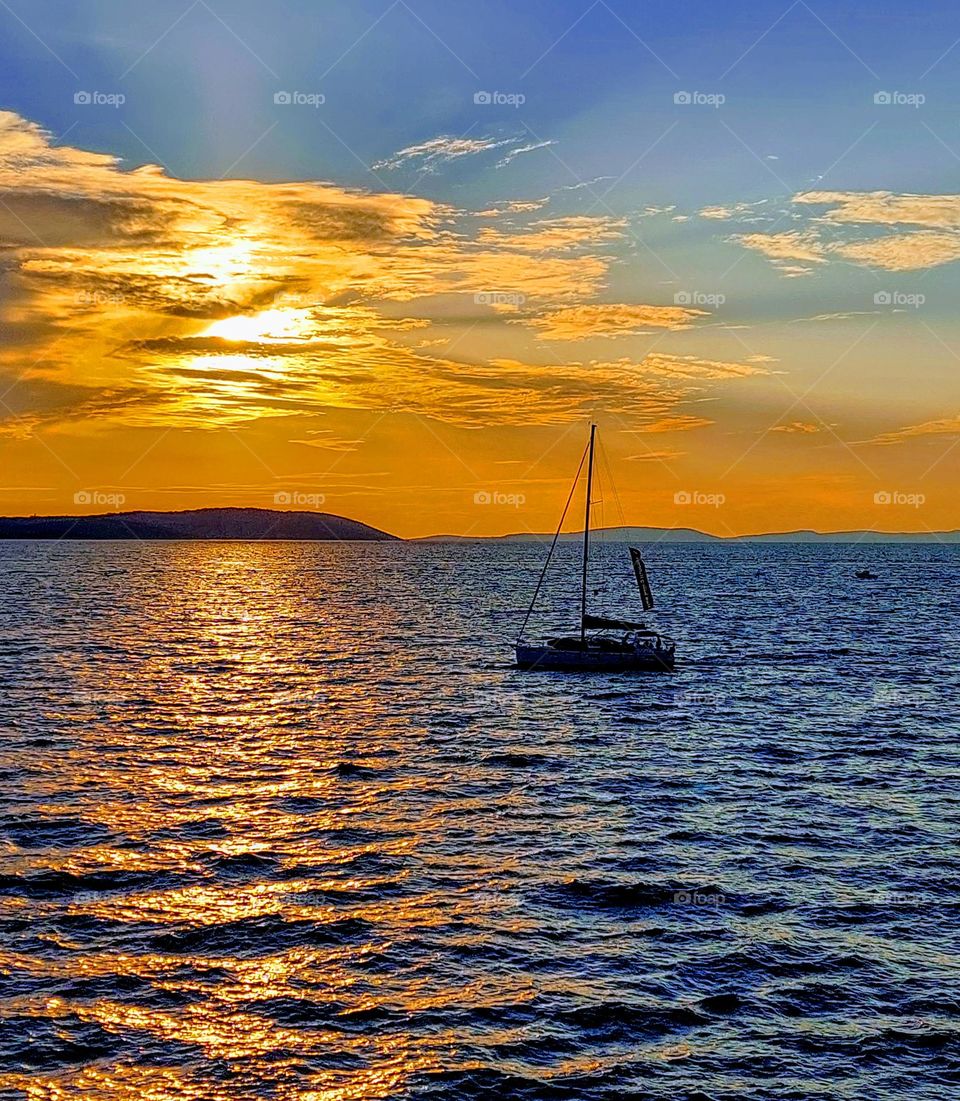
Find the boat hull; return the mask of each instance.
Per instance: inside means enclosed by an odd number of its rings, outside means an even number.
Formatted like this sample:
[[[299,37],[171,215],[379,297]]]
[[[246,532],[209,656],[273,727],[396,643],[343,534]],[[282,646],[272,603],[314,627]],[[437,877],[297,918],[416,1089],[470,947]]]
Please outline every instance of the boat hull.
[[[673,655],[645,650],[622,652],[587,649],[583,650],[562,650],[547,646],[525,645],[516,645],[516,665],[524,670],[567,672],[671,672],[674,668]]]

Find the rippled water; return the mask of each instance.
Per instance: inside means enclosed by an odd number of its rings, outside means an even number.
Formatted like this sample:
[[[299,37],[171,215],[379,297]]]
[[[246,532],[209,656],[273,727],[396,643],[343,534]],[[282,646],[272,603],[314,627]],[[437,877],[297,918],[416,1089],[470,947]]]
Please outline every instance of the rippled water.
[[[938,1099],[960,1082],[958,703],[957,547],[654,546],[647,555],[665,626],[679,639],[676,675],[580,676],[515,672],[509,648],[541,558],[534,545],[0,544],[0,845],[0,1096],[7,1098],[189,1099],[732,1098]],[[630,610],[627,565],[606,594],[609,611]],[[869,564],[882,576],[873,584],[852,580],[854,566]],[[547,602],[572,602],[558,581]]]

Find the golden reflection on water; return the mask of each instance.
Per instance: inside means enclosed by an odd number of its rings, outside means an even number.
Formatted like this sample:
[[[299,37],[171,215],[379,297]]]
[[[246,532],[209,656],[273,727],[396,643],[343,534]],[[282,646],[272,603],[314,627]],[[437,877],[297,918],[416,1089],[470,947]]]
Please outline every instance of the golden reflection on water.
[[[87,627],[93,646],[108,652],[142,608],[134,661],[95,659],[78,669],[77,720],[63,755],[39,763],[40,810],[55,822],[83,816],[95,839],[12,859],[10,870],[69,876],[80,887],[88,876],[134,875],[140,878],[119,889],[69,889],[65,899],[3,902],[3,914],[29,909],[64,927],[44,938],[61,949],[43,962],[11,950],[0,951],[0,963],[48,980],[79,981],[90,993],[29,999],[18,1010],[109,1038],[96,1065],[67,1070],[52,1067],[0,1078],[0,1088],[22,1090],[31,1098],[175,1099],[247,1096],[261,1066],[281,1082],[277,1097],[340,1099],[388,1097],[411,1073],[440,1066],[443,1039],[415,1039],[399,1028],[366,1031],[337,1024],[385,1007],[409,1013],[459,996],[426,978],[378,990],[374,957],[451,920],[446,892],[404,893],[418,849],[416,822],[409,814],[414,781],[397,766],[410,750],[410,729],[389,729],[380,722],[384,701],[358,687],[348,667],[362,652],[362,638],[321,584],[305,589],[266,545],[202,554],[189,545],[170,545],[165,569],[143,579],[114,615]],[[182,1068],[129,1064],[131,1035],[160,1052],[181,1052]],[[106,986],[135,980],[146,985],[146,998],[96,993]],[[272,1012],[278,999],[301,1009],[304,1018],[285,1025]],[[236,1081],[218,1086],[204,1067],[229,1068]],[[182,588],[165,585],[168,570],[190,578]],[[64,783],[78,795],[65,807],[56,798]],[[358,931],[338,944],[345,921]],[[379,629],[390,626],[386,608]]]

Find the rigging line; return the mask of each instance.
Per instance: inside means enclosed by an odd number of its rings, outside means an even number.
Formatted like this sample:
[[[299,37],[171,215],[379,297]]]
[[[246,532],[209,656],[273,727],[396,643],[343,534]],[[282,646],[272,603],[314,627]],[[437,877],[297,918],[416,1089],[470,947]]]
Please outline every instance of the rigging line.
[[[621,500],[613,474],[608,452],[603,440],[598,440],[600,457],[599,472],[602,477],[603,494],[605,505],[607,496],[612,496],[613,504],[609,518],[605,509],[601,509],[602,521],[610,524],[611,529],[616,528],[616,519],[619,515],[620,529],[626,529],[626,522]],[[608,591],[611,581],[612,566],[617,562],[618,556],[615,550],[617,543],[616,531],[604,531],[600,543],[605,549],[605,556],[601,555],[602,566],[601,583],[604,597],[609,595]]]
[[[626,522],[619,493],[612,474],[612,469],[606,449],[601,441],[600,447],[602,463],[606,467],[609,484],[612,491],[617,511],[619,515],[621,527],[626,529]]]
[[[557,544],[563,525],[577,486],[589,448],[589,443],[584,449],[579,465],[557,528],[555,533],[545,562],[540,574],[535,590],[519,633],[517,637],[517,643],[520,643],[539,594]]]

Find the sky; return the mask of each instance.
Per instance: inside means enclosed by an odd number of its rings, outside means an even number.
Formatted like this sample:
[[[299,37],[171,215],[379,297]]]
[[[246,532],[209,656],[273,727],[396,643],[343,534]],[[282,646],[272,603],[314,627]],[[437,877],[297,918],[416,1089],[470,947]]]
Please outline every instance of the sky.
[[[956,485],[960,456],[960,194],[960,10],[950,3],[691,3],[549,0],[455,4],[438,0],[153,0],[0,0],[0,513],[19,515],[232,506],[323,509],[407,536],[553,530],[592,421],[598,423],[610,480],[598,503],[600,522],[700,529],[722,535],[805,528],[934,531],[960,527]]]

